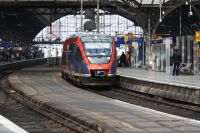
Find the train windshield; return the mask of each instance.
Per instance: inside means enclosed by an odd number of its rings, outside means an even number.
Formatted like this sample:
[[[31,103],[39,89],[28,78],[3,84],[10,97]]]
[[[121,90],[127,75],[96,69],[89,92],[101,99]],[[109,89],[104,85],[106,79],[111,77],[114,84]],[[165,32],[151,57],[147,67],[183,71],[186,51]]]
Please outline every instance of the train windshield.
[[[100,35],[86,35],[81,37],[81,40],[83,44],[84,50],[89,61],[94,64],[104,64],[109,62],[112,54],[113,49],[112,48],[112,38],[110,36]]]
[[[87,56],[111,56],[112,52],[112,44],[107,42],[85,42],[84,45],[85,52]]]
[[[112,38],[110,36],[98,35],[89,35],[85,36],[82,36],[81,39],[83,43],[85,52],[88,57],[97,56],[102,56],[106,57],[111,56],[112,52]]]

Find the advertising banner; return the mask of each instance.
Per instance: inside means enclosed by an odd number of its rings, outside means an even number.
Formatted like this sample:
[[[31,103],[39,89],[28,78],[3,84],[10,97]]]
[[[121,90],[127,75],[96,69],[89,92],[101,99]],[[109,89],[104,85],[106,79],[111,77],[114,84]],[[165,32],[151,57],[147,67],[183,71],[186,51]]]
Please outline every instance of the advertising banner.
[[[196,31],[195,33],[195,37],[196,39],[195,38],[196,42],[200,42],[200,31]]]

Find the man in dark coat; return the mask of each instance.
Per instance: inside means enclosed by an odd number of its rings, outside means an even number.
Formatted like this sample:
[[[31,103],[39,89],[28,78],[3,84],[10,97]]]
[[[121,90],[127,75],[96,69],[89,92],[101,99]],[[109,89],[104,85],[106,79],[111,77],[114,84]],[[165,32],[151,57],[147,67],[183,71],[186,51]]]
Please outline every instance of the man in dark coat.
[[[120,57],[120,62],[122,67],[124,67],[126,64],[126,56],[123,51]]]
[[[175,49],[173,55],[172,54],[173,66],[173,75],[176,75],[174,74],[179,75],[179,69],[181,61],[181,56],[179,51],[177,50],[179,49]]]

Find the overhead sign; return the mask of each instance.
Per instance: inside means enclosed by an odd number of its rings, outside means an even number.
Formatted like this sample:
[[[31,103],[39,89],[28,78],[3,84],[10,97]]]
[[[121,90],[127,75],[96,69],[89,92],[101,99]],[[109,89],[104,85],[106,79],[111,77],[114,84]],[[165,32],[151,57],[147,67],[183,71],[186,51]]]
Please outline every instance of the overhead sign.
[[[196,39],[195,38],[196,42],[200,42],[200,31],[196,31],[195,37]]]
[[[163,39],[159,40],[155,39],[157,40],[151,40],[150,43],[153,44],[162,44],[163,43]]]
[[[11,43],[7,42],[0,42],[0,47],[6,48],[10,48],[11,47]]]
[[[170,44],[173,44],[173,38],[171,37],[169,37],[170,41]],[[167,38],[163,39],[163,44],[166,44],[166,39]]]
[[[133,39],[129,39],[127,43],[132,44],[130,43],[135,42],[142,43],[143,42],[143,38],[135,38]]]

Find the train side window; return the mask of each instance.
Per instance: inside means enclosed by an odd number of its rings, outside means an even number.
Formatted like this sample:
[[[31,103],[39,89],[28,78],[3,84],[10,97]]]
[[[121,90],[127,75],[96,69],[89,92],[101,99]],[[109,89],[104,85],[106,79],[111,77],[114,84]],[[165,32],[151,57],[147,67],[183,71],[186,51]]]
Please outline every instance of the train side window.
[[[67,51],[66,55],[67,57],[66,58],[66,62],[69,63],[69,47],[70,45],[68,43],[67,47]]]
[[[62,64],[65,64],[66,62],[66,57],[67,59],[66,52],[64,50],[62,53]]]

